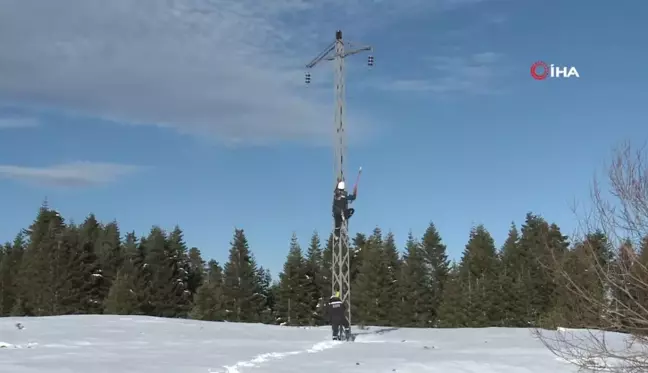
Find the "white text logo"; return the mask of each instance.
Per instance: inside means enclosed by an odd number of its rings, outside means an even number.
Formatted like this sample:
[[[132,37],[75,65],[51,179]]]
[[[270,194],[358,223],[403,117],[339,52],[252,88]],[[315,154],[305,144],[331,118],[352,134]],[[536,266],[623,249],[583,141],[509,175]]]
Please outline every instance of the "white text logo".
[[[572,66],[556,66],[553,64],[549,65],[542,61],[538,61],[531,65],[530,72],[531,76],[536,80],[544,80],[549,77],[554,78],[567,78],[574,77],[579,78],[580,76],[576,68]]]

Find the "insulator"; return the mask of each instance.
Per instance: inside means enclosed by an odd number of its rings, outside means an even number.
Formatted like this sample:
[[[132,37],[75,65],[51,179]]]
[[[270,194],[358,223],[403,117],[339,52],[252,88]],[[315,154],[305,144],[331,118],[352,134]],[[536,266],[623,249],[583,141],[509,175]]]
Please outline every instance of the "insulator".
[[[311,75],[310,73],[306,73],[305,76],[305,80],[306,84],[309,84],[311,81]]]
[[[370,67],[374,65],[374,58],[373,56],[369,56],[368,59],[368,64]]]

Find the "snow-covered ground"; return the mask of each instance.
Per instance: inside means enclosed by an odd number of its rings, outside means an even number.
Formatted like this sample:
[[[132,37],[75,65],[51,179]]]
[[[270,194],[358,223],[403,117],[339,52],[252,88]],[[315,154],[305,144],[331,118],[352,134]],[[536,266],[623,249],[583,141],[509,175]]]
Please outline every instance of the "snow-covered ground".
[[[361,330],[355,342],[331,342],[330,327],[306,328],[212,322],[144,317],[96,316],[61,316],[34,318],[0,318],[0,373],[207,373],[326,372],[363,373],[373,372],[421,373],[430,372],[446,373],[461,372],[482,373],[577,372],[575,367],[555,357],[525,329],[396,329],[377,327]]]

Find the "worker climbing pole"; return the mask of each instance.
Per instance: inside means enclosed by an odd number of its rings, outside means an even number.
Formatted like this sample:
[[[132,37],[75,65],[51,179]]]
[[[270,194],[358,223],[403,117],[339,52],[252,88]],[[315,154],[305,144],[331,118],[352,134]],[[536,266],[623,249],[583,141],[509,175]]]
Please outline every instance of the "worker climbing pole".
[[[335,35],[335,40],[306,66],[309,70],[322,61],[334,61],[335,98],[334,133],[334,171],[335,189],[341,185],[343,190],[346,182],[345,167],[347,146],[346,139],[345,116],[346,112],[345,103],[345,84],[344,61],[346,57],[366,51],[372,51],[372,47],[368,46],[355,47],[342,39],[342,31],[338,30]],[[351,326],[350,251],[350,244],[348,230],[348,216],[345,210],[338,235],[336,231],[333,248],[331,270],[332,276],[332,295],[338,295],[343,303],[345,308],[347,325]],[[307,84],[311,83],[311,72],[306,72],[305,79]],[[367,64],[372,68],[374,61],[373,56],[369,55]],[[357,195],[357,187],[360,171],[352,195]]]

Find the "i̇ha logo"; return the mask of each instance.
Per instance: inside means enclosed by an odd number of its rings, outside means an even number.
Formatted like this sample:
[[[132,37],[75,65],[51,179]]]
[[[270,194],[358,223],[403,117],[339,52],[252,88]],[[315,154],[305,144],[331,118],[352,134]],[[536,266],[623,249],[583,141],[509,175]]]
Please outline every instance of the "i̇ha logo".
[[[554,78],[566,78],[575,77],[580,78],[579,74],[576,68],[572,66],[571,67],[561,66],[555,66],[554,64],[548,65],[542,61],[538,61],[531,65],[530,72],[531,76],[536,80],[544,80],[549,77]]]

